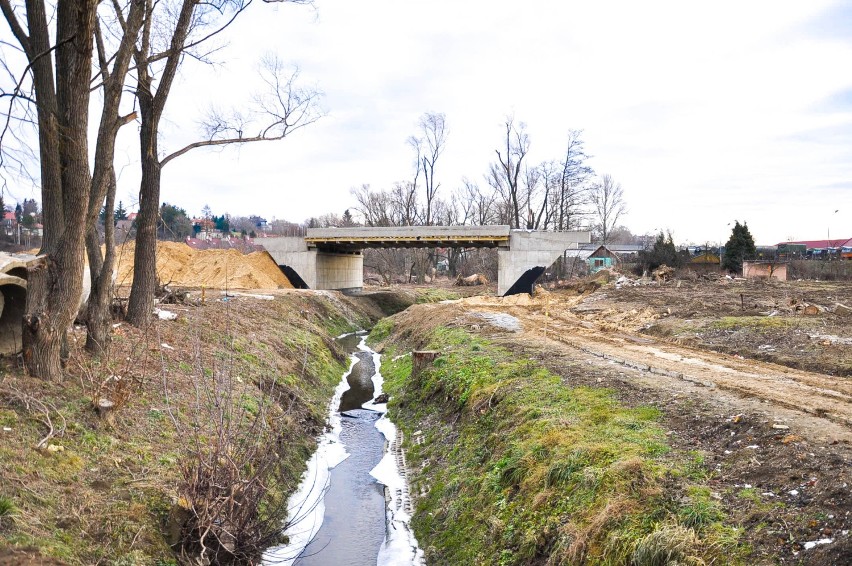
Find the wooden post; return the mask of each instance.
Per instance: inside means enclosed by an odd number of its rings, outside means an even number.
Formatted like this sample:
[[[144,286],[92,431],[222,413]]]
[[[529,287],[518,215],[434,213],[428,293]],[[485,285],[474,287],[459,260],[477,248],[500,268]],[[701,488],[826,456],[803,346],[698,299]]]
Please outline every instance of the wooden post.
[[[421,371],[432,364],[432,363],[441,353],[437,351],[412,351],[412,371],[411,375],[412,379],[417,379]]]

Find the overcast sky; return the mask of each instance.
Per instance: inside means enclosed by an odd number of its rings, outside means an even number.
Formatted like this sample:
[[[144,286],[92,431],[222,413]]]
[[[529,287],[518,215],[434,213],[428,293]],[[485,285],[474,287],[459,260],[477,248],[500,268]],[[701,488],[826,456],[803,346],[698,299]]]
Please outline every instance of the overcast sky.
[[[206,203],[216,214],[259,215],[296,221],[353,206],[349,188],[365,184],[384,189],[411,177],[413,155],[405,140],[416,131],[418,118],[425,112],[445,112],[450,134],[436,173],[444,197],[466,177],[481,183],[501,137],[501,124],[507,113],[526,123],[531,140],[530,164],[561,157],[569,129],[581,129],[593,168],[621,183],[630,212],[622,222],[636,234],[670,228],[679,243],[727,240],[733,220],[746,221],[758,243],[772,244],[782,240],[852,236],[852,2],[823,0],[698,2],[437,0],[316,0],[314,8],[256,2],[228,32],[228,46],[213,56],[223,64],[211,68],[187,59],[169,105],[160,147],[167,152],[193,140],[201,114],[211,104],[224,107],[249,100],[257,82],[257,61],[271,51],[300,66],[303,80],[325,92],[326,118],[282,141],[220,151],[196,150],[165,166],[161,198],[197,215]],[[132,125],[121,134],[119,199],[135,202],[139,186]]]

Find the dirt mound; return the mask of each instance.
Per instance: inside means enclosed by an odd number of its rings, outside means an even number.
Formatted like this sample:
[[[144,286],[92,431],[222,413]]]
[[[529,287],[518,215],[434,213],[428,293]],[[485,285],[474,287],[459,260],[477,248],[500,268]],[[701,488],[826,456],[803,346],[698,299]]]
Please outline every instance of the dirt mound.
[[[157,242],[157,275],[161,283],[169,283],[174,286],[245,289],[269,289],[292,288],[292,285],[268,253],[264,251],[245,254],[233,249],[225,250],[196,250],[183,243],[171,242]],[[131,285],[133,276],[135,242],[129,242],[117,248],[117,277],[116,281],[118,285]]]

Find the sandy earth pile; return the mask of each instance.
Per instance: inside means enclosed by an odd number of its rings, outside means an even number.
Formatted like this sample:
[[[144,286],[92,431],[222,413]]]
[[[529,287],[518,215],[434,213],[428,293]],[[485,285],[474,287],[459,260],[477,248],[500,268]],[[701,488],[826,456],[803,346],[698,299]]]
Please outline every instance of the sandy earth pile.
[[[267,289],[294,288],[268,253],[264,251],[244,254],[236,250],[196,250],[183,243],[175,242],[157,242],[157,273],[159,281],[164,284],[183,287],[197,287],[245,289]],[[116,249],[117,263],[117,275],[116,284],[121,285],[131,285],[133,276],[135,242],[128,242]]]

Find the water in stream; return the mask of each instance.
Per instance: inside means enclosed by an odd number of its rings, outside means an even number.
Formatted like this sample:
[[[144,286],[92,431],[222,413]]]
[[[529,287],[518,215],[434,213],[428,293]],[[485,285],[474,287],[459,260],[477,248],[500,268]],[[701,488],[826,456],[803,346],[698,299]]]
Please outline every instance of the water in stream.
[[[373,404],[371,400],[381,392],[380,356],[365,345],[363,336],[347,335],[339,338],[341,345],[352,354],[350,369],[343,377],[330,404],[329,430],[319,440],[318,449],[309,462],[302,483],[290,500],[290,520],[296,523],[287,531],[291,544],[267,551],[263,563],[299,566],[348,565],[422,565],[422,554],[408,525],[409,516],[405,510],[406,486],[394,454],[389,449],[396,436],[396,429],[384,414],[387,406]]]

